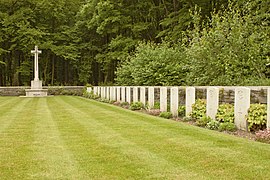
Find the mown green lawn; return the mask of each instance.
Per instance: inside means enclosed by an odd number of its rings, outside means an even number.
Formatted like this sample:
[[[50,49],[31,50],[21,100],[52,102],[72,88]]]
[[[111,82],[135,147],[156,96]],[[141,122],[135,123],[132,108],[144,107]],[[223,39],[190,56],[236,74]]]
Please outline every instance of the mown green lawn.
[[[57,97],[38,98],[0,97],[0,179],[270,179],[270,145],[260,143],[180,123],[126,110],[113,106],[78,97],[56,96]]]

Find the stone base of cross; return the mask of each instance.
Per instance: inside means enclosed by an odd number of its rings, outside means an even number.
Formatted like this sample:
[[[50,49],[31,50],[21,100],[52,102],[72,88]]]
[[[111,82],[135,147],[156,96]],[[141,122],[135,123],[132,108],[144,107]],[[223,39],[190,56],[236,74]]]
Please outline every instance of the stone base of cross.
[[[40,80],[32,80],[31,83],[31,89],[42,89],[42,81]]]

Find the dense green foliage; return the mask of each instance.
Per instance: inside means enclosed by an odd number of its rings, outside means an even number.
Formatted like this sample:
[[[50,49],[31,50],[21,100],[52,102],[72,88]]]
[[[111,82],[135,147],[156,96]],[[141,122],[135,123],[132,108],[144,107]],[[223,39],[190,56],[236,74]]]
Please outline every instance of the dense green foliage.
[[[218,110],[216,116],[216,120],[218,120],[220,122],[229,122],[233,123],[234,121],[234,106],[231,104],[220,104],[218,108]]]
[[[167,82],[171,85],[177,84],[178,85],[269,85],[269,69],[268,65],[270,61],[269,54],[270,56],[270,25],[269,10],[264,7],[270,7],[270,2],[256,0],[249,3],[242,4],[229,3],[228,7],[222,11],[212,12],[210,20],[202,22],[202,17],[199,10],[195,10],[192,15],[193,21],[193,28],[184,32],[181,40],[169,46],[159,45],[162,50],[148,44],[139,47],[136,52],[131,58],[130,62],[118,70],[119,77],[116,79],[119,84],[126,83],[123,79],[127,80],[132,79],[134,85],[160,85],[161,81],[153,82],[157,77],[162,77],[162,82]],[[164,62],[164,66],[160,66],[157,73],[159,76],[152,72],[155,66],[149,67],[148,59],[159,64]],[[171,62],[164,58],[164,51]],[[170,73],[167,67],[172,67],[170,70],[177,73]],[[145,70],[143,74],[139,70],[141,69]],[[138,76],[143,80],[138,82]],[[160,51],[157,56],[154,52]],[[136,69],[132,68],[136,63]],[[173,79],[173,83],[169,82]],[[150,78],[152,81],[147,81]],[[151,71],[145,71],[146,69]]]
[[[206,116],[206,100],[204,99],[197,99],[193,105],[192,106],[192,111],[190,115],[193,119],[199,119],[205,116]]]
[[[40,58],[40,77],[45,85],[60,85],[110,84],[115,82],[124,85],[202,85],[269,84],[267,78],[270,72],[266,65],[269,61],[269,6],[269,1],[258,0],[240,1],[230,3],[226,0],[186,0],[176,1],[146,0],[142,1],[134,0],[127,1],[121,0],[61,0],[57,1],[49,0],[40,1],[28,0],[21,1],[13,0],[0,0],[0,86],[19,85],[28,85],[33,77],[33,58],[30,52],[37,44],[42,51]]]
[[[140,110],[144,108],[144,107],[143,103],[139,102],[135,102],[131,103],[131,104],[129,108],[131,110],[135,111],[136,110]]]
[[[170,112],[161,112],[159,115],[159,117],[166,118],[164,119],[168,119],[172,118],[172,113]]]
[[[248,112],[247,120],[248,124],[248,129],[249,131],[253,131],[262,130],[266,128],[267,116],[267,106],[264,104],[251,104],[249,109]]]

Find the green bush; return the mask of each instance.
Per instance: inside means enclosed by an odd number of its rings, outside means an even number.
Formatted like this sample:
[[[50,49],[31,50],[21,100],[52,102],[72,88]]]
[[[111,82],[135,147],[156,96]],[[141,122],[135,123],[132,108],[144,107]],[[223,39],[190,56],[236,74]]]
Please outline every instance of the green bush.
[[[183,122],[187,122],[194,121],[194,119],[188,116],[189,117],[183,117],[182,120]]]
[[[237,128],[236,127],[234,123],[230,122],[223,122],[225,123],[220,123],[218,130],[221,131],[232,131],[230,132],[236,131]]]
[[[139,110],[144,109],[144,106],[142,102],[134,102],[130,105],[129,109],[134,111],[135,110]]]
[[[163,118],[169,119],[172,118],[172,113],[170,112],[161,112],[159,116]]]
[[[180,117],[184,117],[185,116],[186,108],[185,106],[179,106],[178,111],[178,116]]]
[[[160,109],[160,102],[154,102],[154,106],[153,109]]]
[[[213,130],[215,130],[219,129],[220,124],[221,123],[215,120],[212,120],[206,124],[206,128]]]
[[[198,98],[192,106],[192,111],[190,115],[193,119],[199,119],[206,115],[206,100],[199,99]]]
[[[267,118],[267,106],[264,104],[251,104],[249,110],[248,109],[248,114],[246,118],[248,123],[248,130],[251,131],[255,131],[262,130],[266,128]]]
[[[129,103],[127,102],[123,102],[119,104],[121,105],[120,106],[124,108],[129,108]]]
[[[204,114],[201,118],[197,119],[196,120],[196,125],[202,127],[206,127],[207,124],[213,120],[209,117],[205,115]]]
[[[220,122],[229,122],[234,123],[234,106],[231,104],[223,104],[219,105],[219,106],[216,116],[216,120]]]

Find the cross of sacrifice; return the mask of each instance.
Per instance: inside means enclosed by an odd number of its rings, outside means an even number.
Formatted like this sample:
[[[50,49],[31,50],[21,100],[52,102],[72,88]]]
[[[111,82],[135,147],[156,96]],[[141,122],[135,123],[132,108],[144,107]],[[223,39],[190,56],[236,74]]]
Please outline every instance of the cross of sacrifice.
[[[34,81],[39,81],[38,72],[38,54],[41,54],[42,51],[38,50],[38,46],[35,46],[35,50],[31,50],[31,53],[33,53],[35,57],[34,60],[35,60],[34,63],[34,68],[35,66],[34,70],[35,74],[34,79]]]

